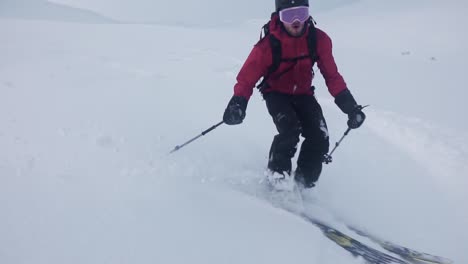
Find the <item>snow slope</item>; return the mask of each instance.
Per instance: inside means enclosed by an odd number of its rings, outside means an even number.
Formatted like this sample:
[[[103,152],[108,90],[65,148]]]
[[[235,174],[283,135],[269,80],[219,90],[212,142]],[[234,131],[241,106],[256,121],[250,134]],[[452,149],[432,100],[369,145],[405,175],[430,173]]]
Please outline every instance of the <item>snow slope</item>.
[[[135,1],[117,0],[102,0],[98,1],[88,0],[52,0],[48,2],[64,4],[71,6],[93,10],[120,21],[124,21],[136,23],[152,23],[168,25],[178,25],[186,27],[230,27],[245,22],[246,19],[269,17],[275,4],[268,0],[244,1],[223,1],[209,0],[187,1],[167,1],[139,0]],[[356,2],[358,0],[329,0],[315,3],[313,8],[317,11],[329,10],[341,6]]]
[[[172,148],[219,121],[231,94],[235,77],[268,15],[263,4],[258,14],[243,12],[247,0],[228,3],[240,24],[227,26],[194,22],[194,14],[186,14],[182,26],[159,25],[94,23],[85,18],[57,21],[58,14],[50,15],[50,21],[25,19],[19,12],[0,17],[0,109],[0,263],[220,263],[362,263],[323,237],[317,229],[293,215],[273,207],[263,199],[262,176],[271,139],[276,132],[258,93],[250,101],[245,124],[235,127],[223,126],[174,155],[166,155]],[[463,116],[465,112],[462,69],[466,68],[465,2],[457,1],[391,1],[360,1],[314,14],[322,28],[334,38],[335,54],[342,73],[359,102],[372,105],[367,112],[369,117],[364,128],[352,132],[335,155],[335,162],[327,167],[314,194],[317,206],[326,208],[339,218],[364,227],[381,236],[414,248],[452,258],[458,263],[467,263],[465,242],[468,238],[467,175],[468,137]],[[114,5],[99,0],[100,8],[93,7],[91,1],[70,0],[68,4],[123,21],[139,13],[145,22],[152,16],[141,11],[146,2],[137,0],[130,10],[128,4]],[[338,139],[345,128],[345,117],[333,103],[319,77],[318,94],[329,124],[332,140]],[[349,233],[340,223],[335,220],[331,223]],[[325,212],[311,211],[326,218]],[[427,23],[437,17],[439,23]]]
[[[2,0],[0,3],[0,17],[35,20],[53,20],[84,23],[113,23],[116,21],[106,17],[105,17],[95,12],[88,10],[72,7],[65,5],[54,3],[44,0]]]

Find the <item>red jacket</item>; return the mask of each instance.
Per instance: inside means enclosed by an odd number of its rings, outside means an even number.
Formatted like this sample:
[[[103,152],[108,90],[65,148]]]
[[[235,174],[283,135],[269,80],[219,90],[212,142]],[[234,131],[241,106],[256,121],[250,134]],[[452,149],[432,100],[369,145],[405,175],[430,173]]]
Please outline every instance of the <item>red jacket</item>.
[[[264,92],[275,91],[287,94],[313,94],[311,87],[314,74],[312,68],[313,67],[311,59],[298,60],[294,68],[277,78],[277,75],[283,72],[290,67],[292,62],[282,62],[277,71],[272,74],[268,80],[269,88]],[[258,80],[267,73],[269,67],[272,63],[272,54],[270,42],[265,38],[256,44],[244,64],[237,77],[237,82],[234,88],[234,95],[242,96],[249,99]],[[325,80],[330,93],[334,97],[347,87],[345,81],[338,71],[332,52],[332,42],[329,36],[318,28],[316,31],[318,60],[317,65],[321,72]],[[282,51],[282,58],[293,58],[308,55],[309,53],[307,42],[307,33],[300,37],[292,37],[287,34],[281,26],[278,17],[274,16],[270,24],[270,33],[280,40]]]

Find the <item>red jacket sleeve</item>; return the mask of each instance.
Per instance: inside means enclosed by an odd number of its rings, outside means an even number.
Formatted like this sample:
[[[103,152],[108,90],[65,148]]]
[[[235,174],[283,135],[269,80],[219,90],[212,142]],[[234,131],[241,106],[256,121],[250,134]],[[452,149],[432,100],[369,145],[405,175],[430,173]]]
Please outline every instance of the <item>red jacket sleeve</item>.
[[[272,60],[271,55],[271,49],[268,41],[263,41],[268,38],[266,38],[261,41],[255,45],[244,64],[239,73],[237,77],[237,82],[234,87],[234,95],[242,96],[249,100],[253,92],[253,89],[260,78],[265,75]]]
[[[317,64],[320,71],[324,78],[330,94],[334,97],[347,88],[347,86],[343,78],[339,72],[333,56],[332,49],[332,42],[330,37],[324,32],[317,28],[317,51],[318,59]]]

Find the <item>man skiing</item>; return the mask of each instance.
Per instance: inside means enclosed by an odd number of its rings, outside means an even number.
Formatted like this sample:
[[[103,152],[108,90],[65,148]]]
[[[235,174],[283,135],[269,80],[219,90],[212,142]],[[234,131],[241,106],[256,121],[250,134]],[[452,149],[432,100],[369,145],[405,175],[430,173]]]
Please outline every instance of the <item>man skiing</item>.
[[[229,125],[241,124],[246,115],[247,104],[257,82],[263,76],[263,80],[259,86],[265,100],[267,108],[279,133],[274,138],[269,152],[268,169],[268,179],[274,184],[280,184],[292,177],[306,188],[314,187],[321,173],[324,156],[329,150],[329,140],[327,126],[320,107],[314,95],[314,89],[312,82],[314,75],[313,66],[316,62],[325,80],[329,91],[335,99],[335,103],[348,117],[348,127],[354,129],[360,127],[364,121],[366,116],[362,111],[362,107],[356,103],[343,78],[339,73],[332,54],[332,43],[330,37],[323,31],[315,27],[314,22],[309,14],[309,0],[276,0],[276,11],[272,15],[270,22],[264,27],[265,35],[254,47],[237,76],[237,82],[234,87],[234,94],[228,104],[223,116],[223,121]],[[296,171],[292,174],[292,164],[291,160],[295,155],[300,134],[304,138],[298,158]]]

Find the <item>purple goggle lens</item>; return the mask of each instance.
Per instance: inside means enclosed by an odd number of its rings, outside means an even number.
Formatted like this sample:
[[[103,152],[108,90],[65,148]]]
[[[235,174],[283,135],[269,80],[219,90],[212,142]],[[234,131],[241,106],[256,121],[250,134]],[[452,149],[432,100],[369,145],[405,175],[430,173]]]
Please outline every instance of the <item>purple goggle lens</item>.
[[[283,23],[292,24],[296,21],[298,21],[302,23],[306,22],[309,17],[309,8],[306,6],[302,6],[298,7],[294,7],[285,9],[279,11],[279,15],[280,19]]]

